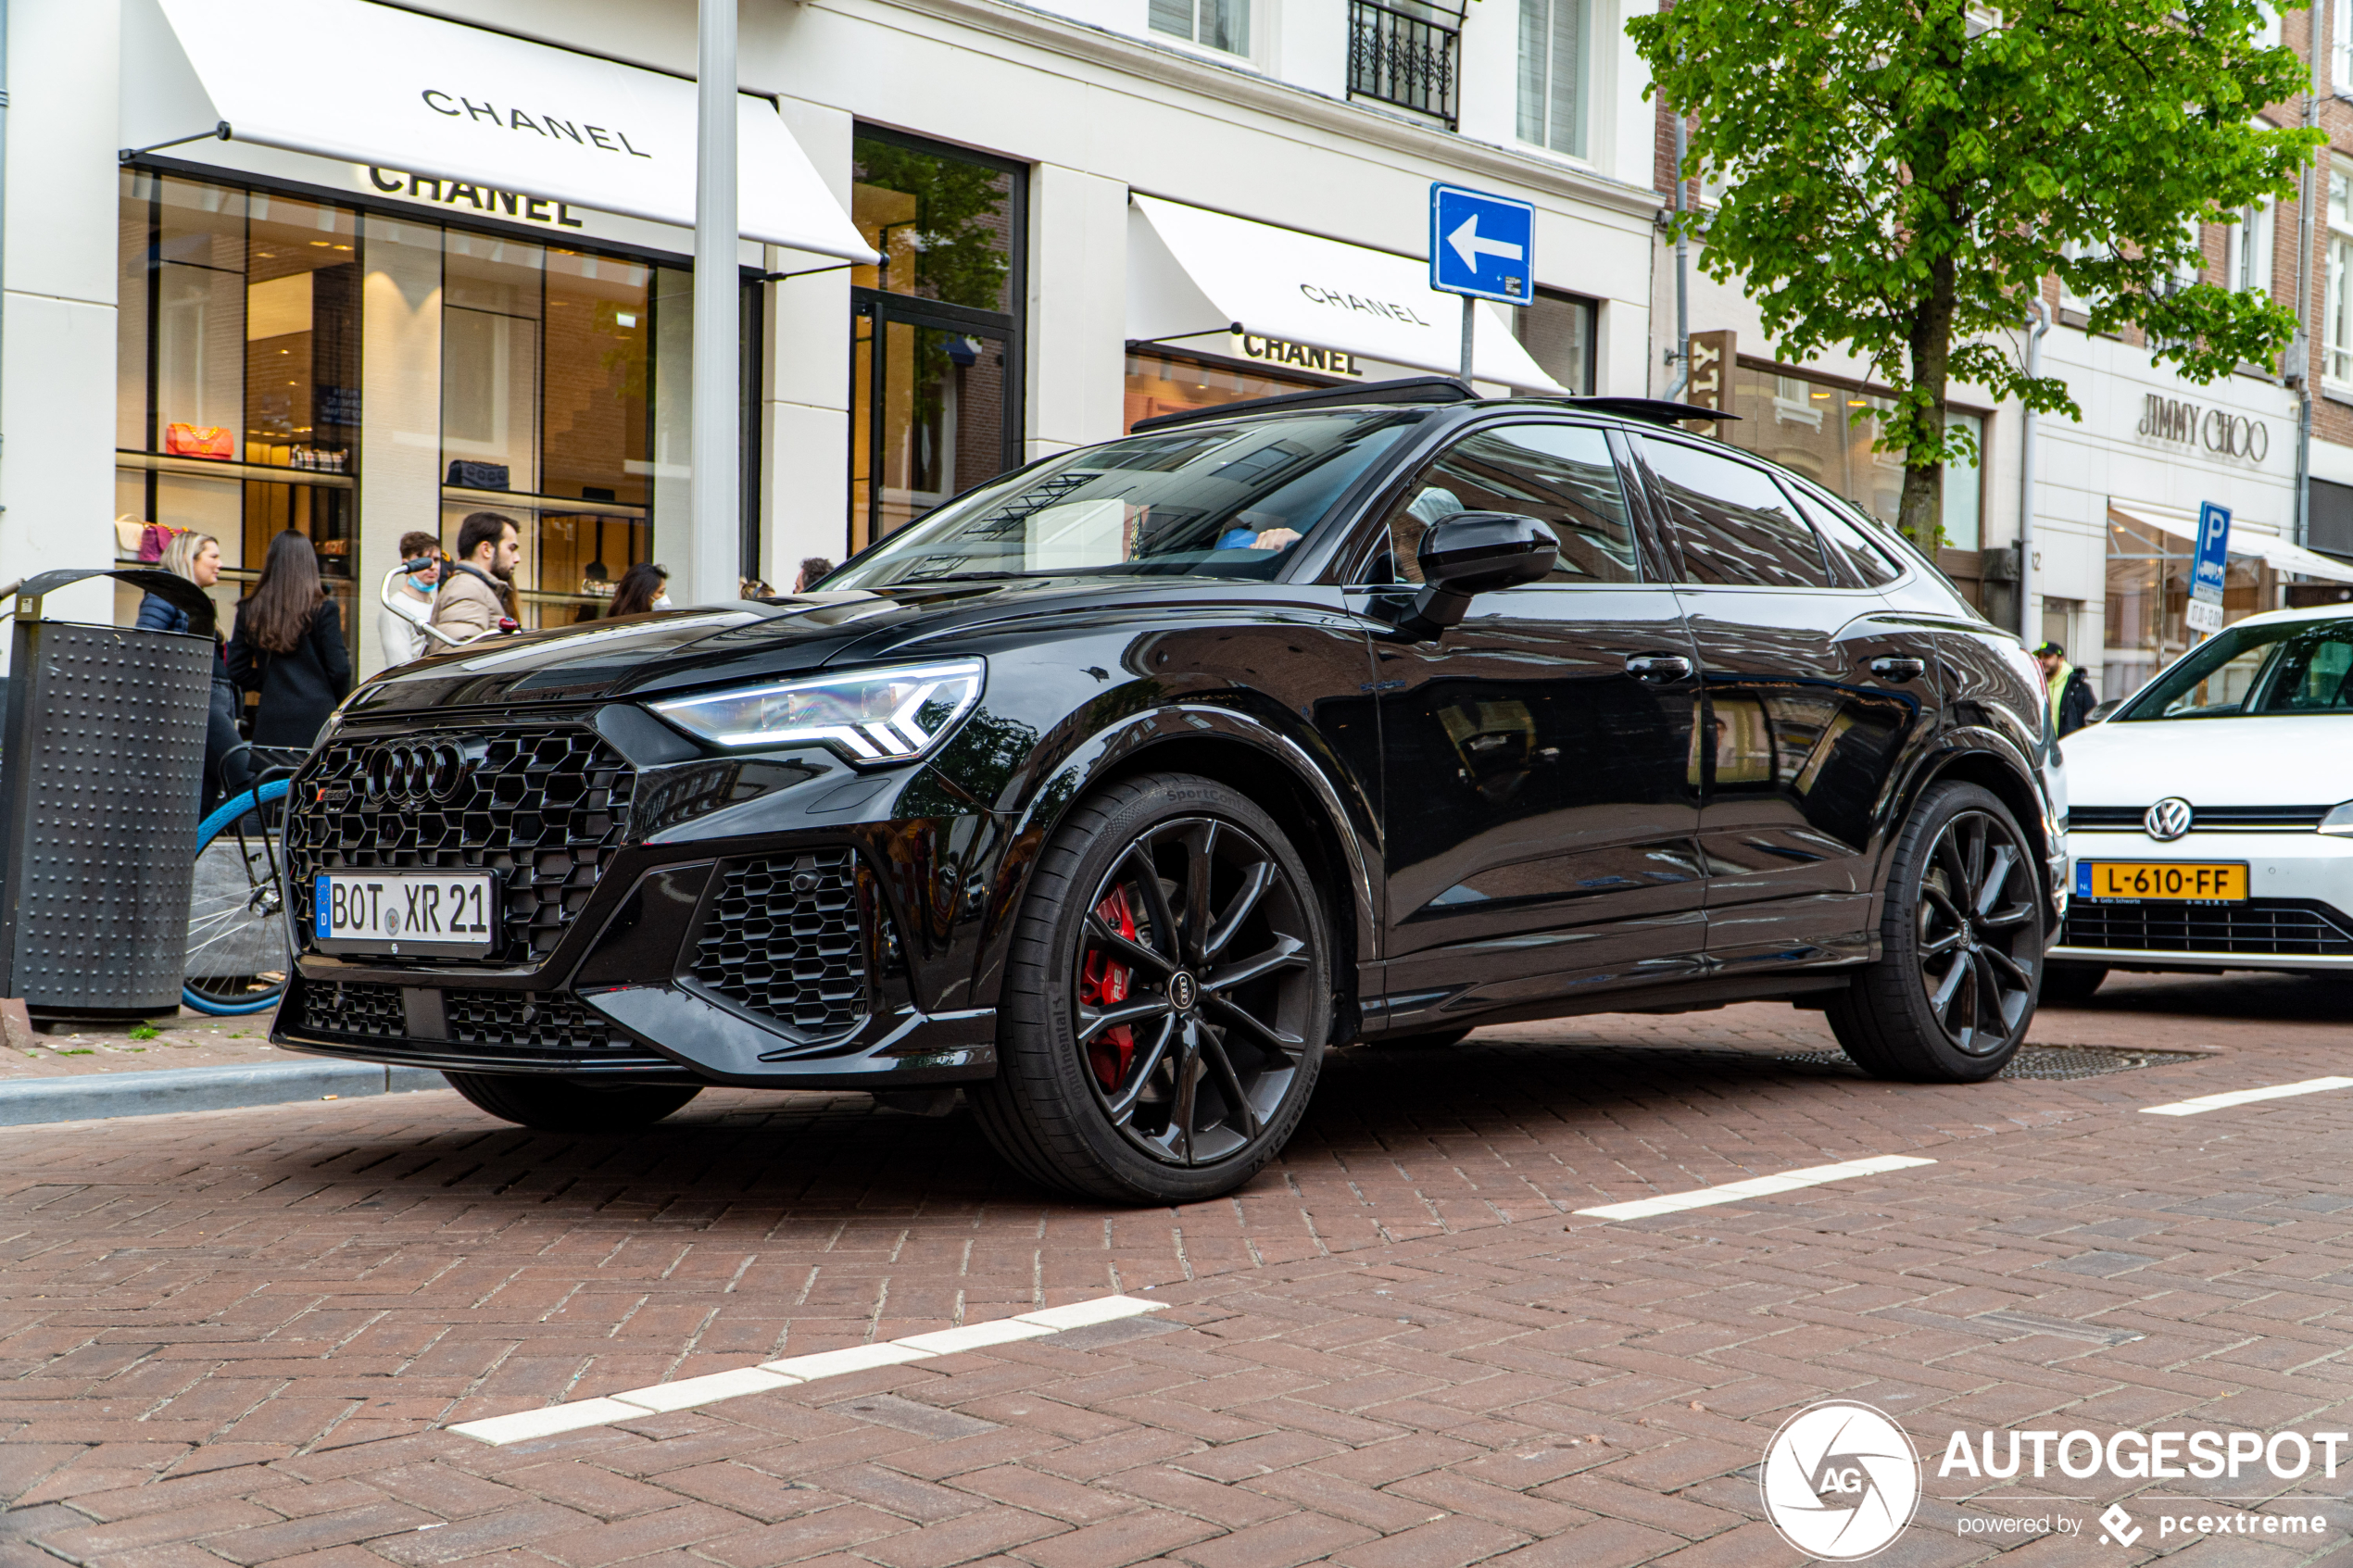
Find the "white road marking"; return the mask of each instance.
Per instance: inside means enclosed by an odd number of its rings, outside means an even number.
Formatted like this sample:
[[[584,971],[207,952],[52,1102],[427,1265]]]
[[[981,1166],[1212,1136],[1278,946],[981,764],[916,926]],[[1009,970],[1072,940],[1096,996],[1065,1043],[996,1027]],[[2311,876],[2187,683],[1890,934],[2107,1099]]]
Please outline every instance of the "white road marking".
[[[2169,1104],[2138,1108],[2143,1113],[2173,1116],[2187,1116],[2244,1104],[2353,1087],[2353,1078],[2333,1076],[2283,1085],[2216,1094]]]
[[[1904,1156],[1885,1156],[1797,1170],[1678,1194],[1576,1210],[1578,1214],[1617,1221],[1631,1220],[1776,1194],[1855,1177],[1932,1164],[1933,1160]]]
[[[1164,1304],[1122,1295],[889,1341],[806,1355],[544,1408],[464,1423],[448,1429],[495,1447],[716,1402],[855,1372],[1065,1332],[1163,1310]]]

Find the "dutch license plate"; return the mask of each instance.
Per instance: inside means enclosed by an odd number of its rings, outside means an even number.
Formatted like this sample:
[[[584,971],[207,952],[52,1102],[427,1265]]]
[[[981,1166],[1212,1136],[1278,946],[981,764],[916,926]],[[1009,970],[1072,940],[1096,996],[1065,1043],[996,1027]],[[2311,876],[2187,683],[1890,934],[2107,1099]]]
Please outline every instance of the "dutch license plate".
[[[314,891],[314,938],[323,951],[426,955],[487,956],[493,947],[499,908],[495,873],[359,872],[318,874]]]
[[[2245,864],[2196,864],[2096,861],[2077,862],[2075,895],[2098,899],[2235,902],[2248,898],[2248,867]]]

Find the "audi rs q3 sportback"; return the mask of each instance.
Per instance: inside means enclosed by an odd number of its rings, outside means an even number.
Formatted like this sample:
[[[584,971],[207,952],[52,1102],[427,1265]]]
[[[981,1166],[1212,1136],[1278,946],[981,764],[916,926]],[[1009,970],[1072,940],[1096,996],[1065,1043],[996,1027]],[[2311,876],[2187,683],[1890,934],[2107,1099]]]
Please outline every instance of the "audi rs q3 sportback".
[[[1887,1078],[1965,1083],[1999,1072],[2025,1033],[2065,893],[2053,746],[2034,667],[1904,543],[1810,481],[1678,427],[1699,411],[1638,400],[1493,401],[1436,377],[1147,421],[1128,437],[1037,462],[943,504],[797,596],[640,616],[450,652],[375,679],[347,701],[296,778],[284,844],[297,964],[271,1038],[306,1052],[438,1068],[479,1108],[536,1128],[621,1129],[656,1122],[708,1086],[863,1088],[906,1108],[942,1108],[960,1087],[996,1149],[1036,1181],[1118,1202],[1200,1200],[1249,1179],[1293,1133],[1328,1049],[1353,1043],[1447,1042],[1483,1023],[1773,997],[1823,1010],[1852,1059]]]

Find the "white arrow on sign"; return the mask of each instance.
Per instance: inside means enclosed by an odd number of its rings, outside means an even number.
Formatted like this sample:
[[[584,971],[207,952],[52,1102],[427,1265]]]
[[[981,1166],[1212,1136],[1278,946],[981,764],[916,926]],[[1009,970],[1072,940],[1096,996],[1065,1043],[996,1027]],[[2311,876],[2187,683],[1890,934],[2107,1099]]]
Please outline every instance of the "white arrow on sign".
[[[1514,261],[1523,259],[1523,246],[1480,237],[1477,231],[1478,217],[1475,212],[1447,237],[1447,241],[1466,266],[1476,271],[1479,266],[1479,257],[1485,255]]]

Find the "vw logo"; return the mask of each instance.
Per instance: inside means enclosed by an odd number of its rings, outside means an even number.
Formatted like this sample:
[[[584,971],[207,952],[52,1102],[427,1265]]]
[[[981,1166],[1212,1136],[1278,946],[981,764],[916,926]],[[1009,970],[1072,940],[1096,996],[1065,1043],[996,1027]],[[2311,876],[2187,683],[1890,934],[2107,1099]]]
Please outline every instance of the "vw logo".
[[[2190,831],[2193,823],[2193,809],[2190,803],[2181,797],[2168,797],[2158,801],[2148,809],[2143,819],[2145,830],[2150,837],[2160,842],[2170,842],[2180,839]]]
[[[364,774],[366,794],[372,799],[413,805],[427,802],[447,802],[457,797],[471,770],[464,750],[455,740],[426,740],[388,743],[373,748],[367,757]]]
[[[1804,1409],[1785,1423],[1768,1445],[1759,1482],[1767,1517],[1789,1544],[1806,1556],[1844,1562],[1869,1557],[1893,1543],[1911,1519],[1920,1498],[1920,1465],[1907,1436],[1887,1415],[1867,1405],[1828,1400]]]
[[[1168,997],[1173,1006],[1180,1010],[1189,1010],[1198,999],[1198,987],[1195,979],[1189,972],[1179,971],[1172,975],[1168,984]]]

